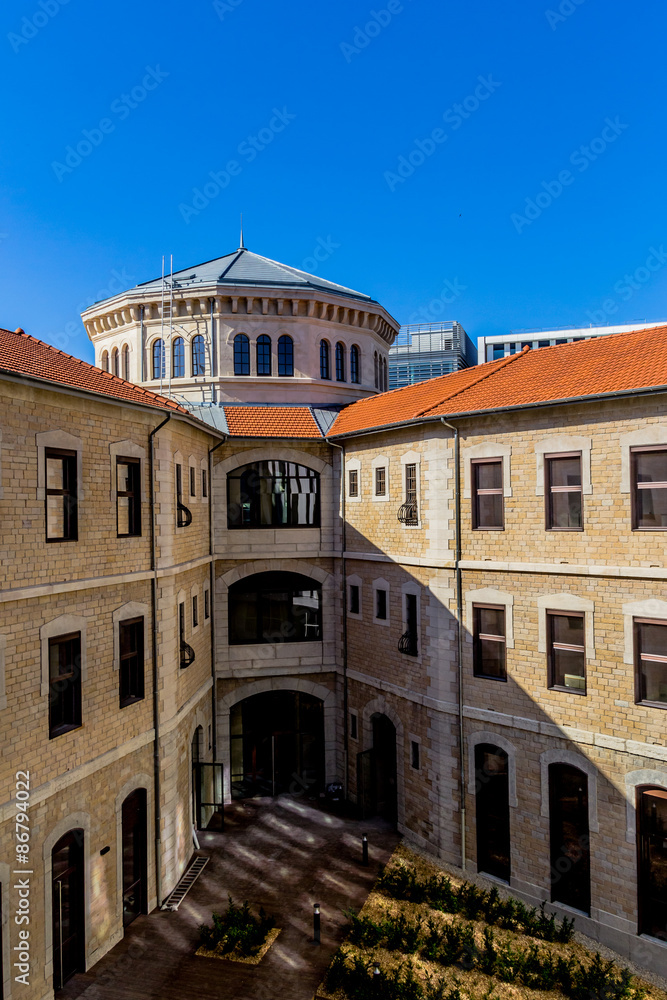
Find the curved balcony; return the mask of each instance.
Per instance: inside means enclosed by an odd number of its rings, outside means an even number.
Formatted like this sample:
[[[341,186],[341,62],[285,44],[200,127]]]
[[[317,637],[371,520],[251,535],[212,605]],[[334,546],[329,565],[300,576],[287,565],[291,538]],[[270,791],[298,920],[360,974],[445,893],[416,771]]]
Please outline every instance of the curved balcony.
[[[418,633],[408,630],[400,637],[398,645],[398,651],[406,655],[417,656],[418,654]]]
[[[182,670],[190,666],[195,661],[195,653],[193,649],[185,640],[180,640],[180,666]]]
[[[192,522],[192,514],[188,507],[178,501],[177,506],[177,527],[188,527]]]
[[[400,506],[397,517],[400,522],[409,525],[418,525],[418,511],[416,501],[409,501]]]

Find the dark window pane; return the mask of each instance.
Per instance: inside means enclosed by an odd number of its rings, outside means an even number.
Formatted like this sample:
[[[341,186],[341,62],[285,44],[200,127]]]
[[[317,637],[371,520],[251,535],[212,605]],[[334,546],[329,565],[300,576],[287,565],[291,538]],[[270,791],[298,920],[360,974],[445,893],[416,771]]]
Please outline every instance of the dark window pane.
[[[307,578],[292,573],[264,573],[248,578],[231,587],[229,593],[229,631],[231,644],[314,641],[321,639],[321,591]]]
[[[193,338],[192,345],[192,372],[193,376],[203,376],[205,373],[205,345],[203,336],[198,335]]]
[[[323,339],[320,343],[320,377],[323,379],[331,379],[330,358],[330,347],[328,342]]]
[[[46,449],[45,457],[46,491],[45,502],[46,524],[46,537],[48,541],[77,540],[78,499],[77,501],[77,457],[75,452],[57,452]]]
[[[637,483],[667,483],[667,450],[662,450],[653,452],[638,452],[634,453],[636,467]]]
[[[473,661],[473,672],[475,676],[480,676],[501,679],[505,679],[506,675],[505,652],[505,612],[503,608],[496,608],[474,607]]]
[[[638,700],[667,704],[667,624],[640,623],[636,626],[639,659],[638,670],[638,679],[639,683]]]
[[[261,376],[271,376],[271,340],[267,335],[261,335],[257,341],[257,374]]]
[[[477,527],[502,527],[503,523],[503,498],[501,494],[483,494],[477,496]]]
[[[384,496],[386,493],[386,471],[384,467],[380,467],[375,469],[375,492],[377,496]]]
[[[153,347],[152,370],[152,377],[157,380],[165,377],[165,359],[164,344],[161,339],[154,342]]]
[[[172,377],[176,378],[185,376],[185,351],[183,338],[177,337],[174,341],[172,351],[173,358]]]
[[[386,620],[387,616],[387,591],[378,589],[376,592],[376,618],[382,620]]]
[[[345,364],[345,347],[341,342],[337,342],[335,350],[336,372],[336,379],[339,381],[346,381]]]
[[[505,610],[498,608],[478,608],[477,610],[479,617],[479,632],[484,634],[505,637]]]
[[[349,494],[352,498],[358,496],[358,470],[351,470],[349,473]]]
[[[497,489],[502,489],[502,462],[489,462],[487,463],[477,463],[474,465],[476,480],[476,490]]]
[[[584,636],[584,616],[548,614],[549,644],[550,686],[564,687],[585,693],[585,659]]]
[[[234,352],[234,374],[244,376],[250,374],[250,355],[249,340],[247,336],[243,334],[236,335],[233,342]]]
[[[279,526],[294,527],[317,526],[319,522],[319,475],[306,467],[283,461],[265,461],[251,464],[235,471],[228,476],[228,527],[262,527]]]
[[[278,345],[278,372],[279,376],[293,376],[294,372],[293,351],[293,342],[291,337],[284,335],[279,338]]]
[[[548,459],[550,474],[550,483],[551,487],[570,487],[581,486],[581,459],[578,457],[569,457],[565,458],[556,458]]]
[[[80,633],[49,639],[49,734],[51,738],[81,725],[81,641]]]
[[[565,644],[584,646],[584,621],[583,616],[573,616],[562,614],[555,614],[550,616],[552,623],[552,634],[554,642]]]
[[[123,707],[144,697],[144,621],[142,617],[128,621],[119,622],[120,672],[120,705]]]
[[[582,492],[569,492],[552,493],[550,497],[550,513],[549,526],[555,528],[580,528],[582,524]]]
[[[358,585],[350,585],[350,612],[353,614],[359,614],[360,610],[360,591]]]
[[[648,489],[638,489],[636,495],[637,527],[658,528],[667,527],[667,488],[650,488]]]
[[[360,383],[360,356],[358,347],[353,346],[350,351],[350,377],[352,383]]]

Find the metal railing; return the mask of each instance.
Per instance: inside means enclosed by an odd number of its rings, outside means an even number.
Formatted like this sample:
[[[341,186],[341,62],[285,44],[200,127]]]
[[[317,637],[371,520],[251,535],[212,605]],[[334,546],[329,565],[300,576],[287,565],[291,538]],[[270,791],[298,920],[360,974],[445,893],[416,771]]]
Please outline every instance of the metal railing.
[[[193,649],[185,640],[181,639],[180,642],[180,666],[182,670],[190,666],[195,661],[195,653]]]
[[[418,516],[417,501],[409,501],[400,506],[397,517],[400,522],[409,525],[414,525],[418,524]]]
[[[192,514],[188,507],[179,501],[177,504],[177,527],[188,527],[192,522]]]
[[[414,656],[418,656],[418,638],[417,633],[409,630],[403,634],[399,640],[398,647],[399,652],[407,655]]]

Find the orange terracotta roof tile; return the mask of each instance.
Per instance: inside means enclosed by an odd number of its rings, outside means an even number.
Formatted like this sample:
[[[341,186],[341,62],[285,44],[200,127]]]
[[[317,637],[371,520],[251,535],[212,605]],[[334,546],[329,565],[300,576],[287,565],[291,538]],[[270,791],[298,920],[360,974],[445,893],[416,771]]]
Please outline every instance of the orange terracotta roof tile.
[[[247,437],[322,438],[322,434],[308,406],[283,407],[242,405],[224,407],[230,435]]]
[[[340,413],[329,433],[334,436],[425,418],[479,412],[601,395],[636,391],[667,386],[667,325],[638,331],[603,336],[559,346],[534,349],[525,348],[521,353],[357,402]]]
[[[122,379],[61,351],[21,331],[14,332],[0,329],[0,369],[10,373],[34,378],[118,399],[130,403],[138,403],[149,406],[186,413],[186,409],[174,401]]]

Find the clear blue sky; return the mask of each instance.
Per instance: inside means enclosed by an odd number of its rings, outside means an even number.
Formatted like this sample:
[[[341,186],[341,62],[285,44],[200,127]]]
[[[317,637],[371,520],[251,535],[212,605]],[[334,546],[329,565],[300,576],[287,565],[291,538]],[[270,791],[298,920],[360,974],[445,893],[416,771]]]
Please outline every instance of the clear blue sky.
[[[667,34],[665,1],[576,0],[446,3],[423,0],[288,0],[210,0],[95,3],[76,0],[5,0],[1,13],[2,134],[0,149],[0,325],[25,330],[90,360],[93,354],[77,314],[85,302],[157,275],[162,254],[174,253],[175,269],[220,256],[236,248],[241,211],[250,250],[308,269],[319,246],[318,273],[373,295],[400,321],[458,319],[473,337],[526,327],[665,319],[667,311],[667,228],[664,40]]]

